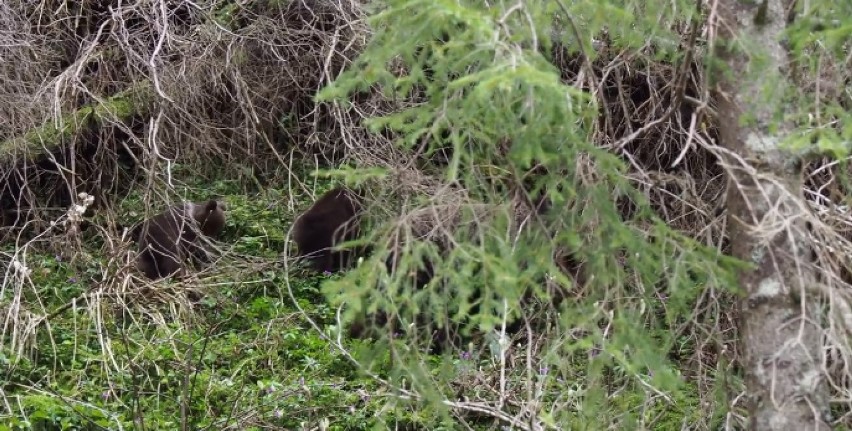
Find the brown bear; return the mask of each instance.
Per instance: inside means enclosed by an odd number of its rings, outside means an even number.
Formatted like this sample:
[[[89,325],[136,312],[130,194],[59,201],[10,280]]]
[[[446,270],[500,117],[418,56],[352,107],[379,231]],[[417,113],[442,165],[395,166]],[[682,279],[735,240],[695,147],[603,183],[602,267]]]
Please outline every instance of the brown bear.
[[[343,187],[339,187],[326,192],[308,209],[297,218],[293,227],[293,237],[301,257],[307,259],[315,270],[319,272],[335,272],[349,265],[354,254],[352,250],[332,250],[337,244],[355,239],[360,233],[359,223],[362,206],[360,197],[353,191]]]
[[[197,262],[207,263],[209,259],[199,234],[212,238],[218,237],[225,227],[225,206],[221,203],[212,199],[205,202],[187,202],[172,207],[137,226],[131,234],[139,243],[139,254],[137,260],[137,268],[150,279],[154,280],[171,276],[181,271],[184,263],[191,257]]]

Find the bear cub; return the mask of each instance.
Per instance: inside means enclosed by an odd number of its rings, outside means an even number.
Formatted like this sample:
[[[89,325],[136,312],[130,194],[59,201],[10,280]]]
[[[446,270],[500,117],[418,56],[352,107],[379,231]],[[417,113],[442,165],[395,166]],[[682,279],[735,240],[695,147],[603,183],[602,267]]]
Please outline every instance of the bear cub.
[[[209,259],[206,251],[202,245],[203,239],[199,234],[211,238],[218,237],[225,228],[225,205],[213,199],[205,202],[187,202],[174,206],[139,225],[131,233],[132,237],[138,241],[139,249],[137,268],[150,279],[154,280],[171,276],[181,271],[184,263],[191,257],[197,262],[208,263]]]
[[[335,251],[333,247],[343,242],[356,239],[360,232],[359,225],[362,206],[360,198],[355,192],[343,187],[339,187],[331,190],[322,195],[313,205],[297,218],[293,227],[293,237],[298,249],[299,256],[308,260],[313,268],[319,272],[327,271],[335,272],[350,264],[353,252],[349,250]]]

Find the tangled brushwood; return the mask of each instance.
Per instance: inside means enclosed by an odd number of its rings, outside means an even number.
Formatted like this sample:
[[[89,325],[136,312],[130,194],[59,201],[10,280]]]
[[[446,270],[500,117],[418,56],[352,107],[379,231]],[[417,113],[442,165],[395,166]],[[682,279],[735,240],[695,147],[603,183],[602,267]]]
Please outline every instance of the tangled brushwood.
[[[140,314],[163,327],[194,310],[181,294],[185,288],[216,296],[216,278],[229,272],[255,275],[281,269],[289,244],[262,258],[219,242],[216,263],[176,284],[155,285],[137,274],[131,226],[188,199],[187,172],[202,184],[212,184],[224,171],[245,195],[285,185],[290,198],[275,203],[295,219],[298,198],[312,194],[306,170],[350,165],[374,174],[359,184],[365,219],[359,229],[373,254],[353,257],[349,274],[323,284],[343,335],[345,326],[387,348],[393,364],[417,377],[400,385],[381,375],[382,367],[354,354],[346,336],[331,340],[353,362],[408,401],[425,403],[428,384],[439,388],[445,407],[467,424],[499,423],[523,429],[542,429],[542,403],[557,411],[571,403],[531,381],[546,374],[559,355],[583,362],[606,356],[602,381],[585,381],[577,388],[611,383],[600,400],[624,390],[647,391],[656,403],[678,403],[654,389],[653,373],[629,361],[637,342],[659,348],[701,402],[726,411],[731,423],[742,424],[742,382],[718,379],[717,373],[739,373],[736,296],[727,280],[709,275],[700,258],[730,252],[725,210],[727,155],[721,148],[708,68],[703,62],[705,22],[678,23],[674,44],[687,54],[673,60],[659,55],[657,41],[626,49],[605,32],[585,49],[570,44],[562,28],[551,43],[516,42],[499,31],[486,31],[454,15],[403,54],[389,53],[384,70],[370,69],[370,84],[338,91],[346,100],[317,94],[360,66],[359,58],[383,30],[371,26],[364,3],[352,0],[261,0],[240,2],[164,0],[114,1],[0,1],[0,262],[9,267],[0,290],[0,360],[6,350],[21,356],[33,351],[42,325],[71,308],[84,307],[97,319],[120,315],[134,322]],[[827,317],[822,360],[838,412],[836,423],[852,424],[852,283],[852,227],[848,165],[826,157],[803,166],[806,187],[794,199],[808,217],[814,260],[822,278],[815,285]],[[544,141],[566,129],[535,131],[539,106],[521,96],[501,106],[473,90],[496,74],[485,61],[521,64],[583,94],[598,112],[572,116],[574,136],[546,150],[564,154],[554,162],[524,153],[524,133]],[[36,249],[84,263],[95,269],[84,292],[60,309],[45,309],[38,286],[28,281],[34,265],[24,259]],[[489,365],[471,366],[446,385],[435,383],[423,358],[436,338],[458,359],[480,358]],[[847,105],[851,66],[834,63],[825,55],[820,97]],[[629,321],[665,332],[665,340],[633,334]],[[513,112],[464,117],[451,110],[483,108]],[[521,118],[515,131],[488,130],[510,117]],[[459,51],[470,52],[450,68],[432,67]],[[508,298],[500,286],[524,283],[533,286]],[[118,208],[131,197],[142,202],[131,217]],[[695,408],[696,423],[720,414]],[[231,242],[251,237],[218,227]],[[493,92],[519,90],[496,79]],[[325,254],[317,269],[339,269]],[[580,381],[582,374],[567,365],[559,371]],[[305,315],[325,337],[330,332],[313,316]],[[621,227],[602,233],[596,229],[611,223]],[[720,391],[731,400],[718,408]],[[238,212],[228,215],[229,223],[240,223]]]

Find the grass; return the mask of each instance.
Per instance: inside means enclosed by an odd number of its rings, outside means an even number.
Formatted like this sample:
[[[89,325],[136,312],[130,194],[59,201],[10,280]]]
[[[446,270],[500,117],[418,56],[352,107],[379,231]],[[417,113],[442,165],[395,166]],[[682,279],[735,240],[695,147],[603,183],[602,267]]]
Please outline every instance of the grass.
[[[283,265],[270,264],[258,272],[246,267],[215,272],[201,283],[206,294],[190,315],[175,312],[174,304],[138,299],[122,306],[103,291],[58,314],[39,330],[29,349],[18,353],[8,349],[11,334],[6,334],[0,353],[0,371],[4,376],[2,390],[16,415],[0,420],[0,430],[119,429],[181,429],[183,421],[191,429],[288,429],[321,423],[329,429],[369,429],[379,399],[368,396],[375,391],[375,384],[360,375],[351,363],[309,327],[281,287],[285,274]],[[189,200],[217,193],[227,202],[230,216],[222,243],[226,245],[222,268],[246,256],[273,262],[285,246],[285,235],[294,216],[279,203],[286,190],[268,189],[251,196],[236,192],[231,181],[215,181],[204,186],[189,184]],[[103,278],[102,269],[110,266],[108,257],[101,255],[103,240],[92,237],[83,242],[83,251],[71,259],[38,244],[29,249],[27,257],[32,284],[22,284],[22,303],[49,312],[65,305]],[[296,268],[291,271],[291,284],[302,308],[316,321],[330,324],[335,316],[320,293],[320,284],[327,277]],[[116,211],[120,222],[129,225],[139,220],[144,206],[138,196],[129,196]],[[155,286],[161,293],[174,294],[180,291],[181,283],[166,281]],[[299,210],[309,204],[307,196],[299,202]],[[9,303],[7,295],[0,304]]]
[[[324,280],[339,280],[343,275],[315,274],[298,265],[285,269],[280,259],[287,246],[286,234],[296,215],[310,204],[310,196],[298,196],[293,207],[281,203],[290,200],[290,191],[275,187],[247,193],[239,182],[225,178],[186,184],[186,198],[194,200],[218,195],[227,202],[229,217],[217,266],[186,282],[163,281],[146,294],[123,287],[119,260],[109,256],[100,229],[86,230],[81,250],[73,255],[64,255],[48,242],[32,244],[27,250],[27,263],[32,270],[31,282],[17,283],[7,277],[0,307],[10,306],[16,298],[35,315],[51,315],[50,320],[37,327],[36,336],[15,343],[21,349],[11,350],[13,331],[4,331],[0,353],[0,372],[4,377],[0,390],[12,416],[0,419],[0,430],[99,430],[103,429],[202,430],[326,429],[330,430],[403,429],[458,429],[458,418],[428,401],[401,401],[392,388],[362,373],[351,361],[308,324],[307,316],[329,334],[336,323],[335,312],[321,291]],[[608,388],[631,374],[605,353],[590,361],[583,350],[554,361],[560,367],[508,374],[506,384],[509,391],[524,391],[530,377],[544,404],[537,416],[557,429],[606,427],[592,418],[619,412],[621,416],[608,421],[626,426],[653,425],[653,429],[680,429],[681,424],[702,417],[699,390],[688,385],[673,404],[635,383]],[[490,354],[472,351],[425,357],[424,378],[452,381],[458,398],[485,396],[500,373],[500,365]],[[114,211],[119,224],[129,226],[142,218],[144,205],[139,195],[129,195]],[[407,376],[393,369],[389,354],[372,363],[370,371],[396,385],[406,386]],[[494,429],[494,419],[469,414],[464,420],[471,429]],[[372,354],[360,348],[370,346],[369,340],[343,340],[353,357]],[[200,302],[190,306],[182,290],[188,285],[204,293]],[[574,405],[577,411],[547,411],[549,405]],[[333,186],[322,182],[315,187],[318,195]],[[291,299],[284,284],[287,278],[299,307]],[[693,347],[687,342],[676,349],[688,353]],[[92,221],[100,226],[105,222],[98,214]],[[76,297],[78,302],[63,310]]]

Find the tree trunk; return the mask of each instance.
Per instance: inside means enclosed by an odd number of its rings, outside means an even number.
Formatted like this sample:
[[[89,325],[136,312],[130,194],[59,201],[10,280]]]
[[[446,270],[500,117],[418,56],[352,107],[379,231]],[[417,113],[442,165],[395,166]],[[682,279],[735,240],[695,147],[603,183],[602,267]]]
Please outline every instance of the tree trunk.
[[[761,2],[720,0],[716,5],[712,26],[720,40],[716,52],[729,69],[715,74],[721,81],[715,89],[724,159],[729,176],[727,203],[730,239],[734,256],[751,263],[754,267],[741,273],[739,279],[745,295],[740,304],[740,330],[751,430],[828,430],[828,395],[821,364],[821,331],[812,295],[816,272],[812,264],[807,232],[808,209],[802,195],[802,161],[779,144],[792,128],[779,113],[791,86],[785,75],[789,57],[781,42],[781,33],[786,25],[789,0],[765,0]]]

